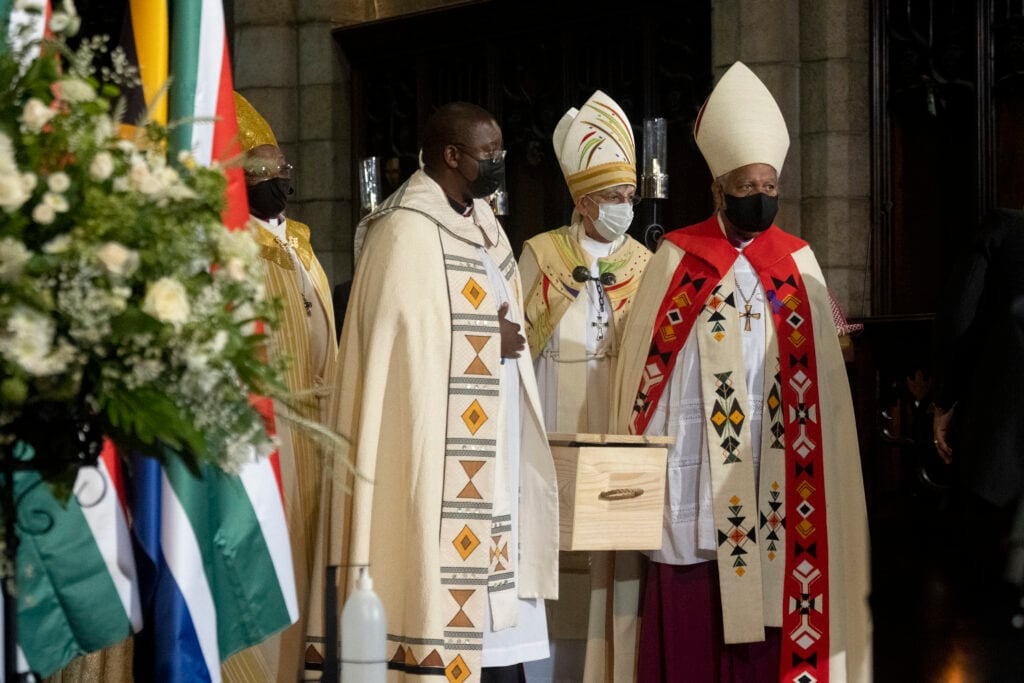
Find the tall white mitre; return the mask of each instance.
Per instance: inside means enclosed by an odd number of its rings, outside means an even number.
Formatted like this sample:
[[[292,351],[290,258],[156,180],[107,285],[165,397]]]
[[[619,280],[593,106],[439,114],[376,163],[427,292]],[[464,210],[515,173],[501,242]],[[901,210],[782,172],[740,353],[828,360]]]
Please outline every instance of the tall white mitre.
[[[622,184],[636,185],[636,165],[635,142],[630,121],[617,103],[604,92],[597,89],[580,110],[571,107],[558,123],[553,134],[553,146],[571,194],[574,200],[584,195]]]
[[[711,171],[713,178],[717,178],[735,169],[754,163],[769,164],[780,176],[790,141],[786,123],[775,100],[765,85],[746,65],[737,60],[723,75],[701,108],[694,127],[695,140]]]

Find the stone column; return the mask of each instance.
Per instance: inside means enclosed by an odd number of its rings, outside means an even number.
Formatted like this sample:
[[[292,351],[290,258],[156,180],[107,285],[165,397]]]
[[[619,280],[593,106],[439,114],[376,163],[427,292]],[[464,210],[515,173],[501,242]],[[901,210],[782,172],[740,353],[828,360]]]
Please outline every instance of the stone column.
[[[811,243],[837,300],[850,317],[870,314],[870,160],[869,13],[867,0],[802,0],[800,4],[801,100],[804,180],[803,191],[803,237]]]
[[[313,247],[333,286],[351,276],[352,197],[350,165],[350,117],[348,68],[330,33],[340,18],[334,3],[323,0],[247,0],[235,3],[233,58],[236,89],[250,100],[271,125],[286,156],[295,167],[295,194],[289,202],[289,216],[310,225]]]
[[[779,103],[789,129],[791,143],[780,181],[781,200],[778,224],[811,243],[831,289],[850,317],[869,313],[870,147],[868,0],[786,0],[768,4],[757,0],[712,0],[712,61],[716,79],[736,60],[744,61],[765,83]]]
[[[793,234],[801,235],[802,164],[800,126],[800,0],[790,0],[768,3],[751,0],[712,0],[712,62],[715,82],[736,61],[742,61],[763,81],[778,102],[788,127],[791,143],[780,177],[780,211],[777,223]]]

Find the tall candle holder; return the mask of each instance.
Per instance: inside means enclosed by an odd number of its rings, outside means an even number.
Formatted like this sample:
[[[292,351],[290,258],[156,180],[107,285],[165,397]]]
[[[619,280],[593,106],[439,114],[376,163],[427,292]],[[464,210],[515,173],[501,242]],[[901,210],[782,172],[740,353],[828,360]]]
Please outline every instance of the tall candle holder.
[[[668,196],[667,151],[667,122],[662,116],[644,119],[643,150],[643,160],[640,193],[645,200],[665,200]],[[656,249],[666,231],[659,221],[660,201],[644,202],[650,206],[650,221],[642,230],[642,241],[652,251]]]
[[[641,194],[646,199],[665,199],[668,195],[668,175],[665,171],[667,167],[667,129],[666,120],[661,117],[644,119],[643,156],[643,170],[641,180]]]
[[[367,213],[374,211],[379,203],[381,198],[379,160],[375,155],[360,160],[359,168],[360,200],[362,210]]]

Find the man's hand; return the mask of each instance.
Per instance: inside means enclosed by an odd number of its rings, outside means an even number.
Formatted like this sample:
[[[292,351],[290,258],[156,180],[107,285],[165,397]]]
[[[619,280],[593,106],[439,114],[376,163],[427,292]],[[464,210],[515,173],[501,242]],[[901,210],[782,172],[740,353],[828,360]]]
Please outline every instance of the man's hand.
[[[933,428],[933,435],[935,447],[943,461],[948,464],[952,462],[953,451],[949,443],[950,429],[952,422],[954,411],[954,407],[946,411],[937,406],[934,407]]]
[[[501,305],[498,311],[499,324],[501,335],[501,358],[518,358],[521,352],[525,347],[526,340],[519,332],[521,328],[520,325],[507,319],[506,316],[509,306],[507,302]]]

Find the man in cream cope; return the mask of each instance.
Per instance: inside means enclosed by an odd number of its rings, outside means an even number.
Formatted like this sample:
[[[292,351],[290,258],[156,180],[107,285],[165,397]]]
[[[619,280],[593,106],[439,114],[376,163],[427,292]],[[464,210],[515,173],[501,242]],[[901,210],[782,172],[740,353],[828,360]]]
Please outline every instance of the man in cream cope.
[[[574,203],[571,224],[535,236],[526,242],[519,262],[526,293],[526,331],[534,358],[545,421],[550,433],[608,433],[612,382],[619,343],[650,252],[627,234],[637,202],[635,141],[628,117],[614,100],[599,89],[578,109],[567,110],[554,131],[553,144]],[[616,558],[612,553],[563,554],[562,595],[561,601],[548,607],[561,612],[560,624],[572,620],[587,624],[588,606],[591,602],[585,680],[604,680],[611,629],[605,627],[609,616],[609,583],[615,574]],[[564,648],[555,658],[556,676],[567,658],[578,673],[583,666],[583,657],[570,655],[571,642],[554,632],[555,648]],[[592,586],[579,585],[578,575],[589,567]],[[632,669],[632,651],[630,647],[628,670]],[[635,574],[635,557],[629,571]]]
[[[329,393],[325,383],[332,377],[337,352],[331,296],[327,277],[311,247],[309,226],[286,217],[287,197],[291,194],[292,168],[286,160],[268,123],[242,95],[234,94],[250,212],[248,227],[259,246],[266,296],[280,298],[283,305],[278,325],[271,330],[273,351],[291,359],[286,378],[289,392],[296,397],[290,407],[275,403],[275,423],[300,614],[298,622],[280,634],[227,660],[222,667],[227,681],[297,680],[302,674],[306,657],[314,661],[322,659],[324,569],[330,563],[325,555],[327,534],[325,482],[330,479],[324,469],[325,457],[306,429],[296,427],[287,417],[324,424]]]
[[[365,239],[359,256],[342,333],[333,412],[337,431],[352,441],[351,456],[359,475],[348,482],[351,493],[342,512],[345,537],[344,566],[368,565],[387,617],[389,682],[435,677],[455,681],[520,681],[524,663],[549,656],[544,600],[557,598],[558,511],[556,482],[530,359],[519,331],[522,319],[521,282],[510,243],[484,198],[496,191],[503,177],[505,152],[500,128],[488,112],[470,103],[452,103],[437,109],[425,126],[422,138],[422,167],[362,222]]]
[[[638,680],[735,681],[868,681],[871,674],[867,519],[851,398],[823,276],[809,245],[772,224],[777,210],[778,181],[790,140],[782,114],[767,88],[746,66],[737,62],[724,74],[698,115],[694,137],[712,172],[716,213],[704,222],[668,233],[645,273],[619,354],[614,420],[620,433],[666,434],[675,437],[669,456],[662,549],[653,553],[645,580],[638,659]]]

